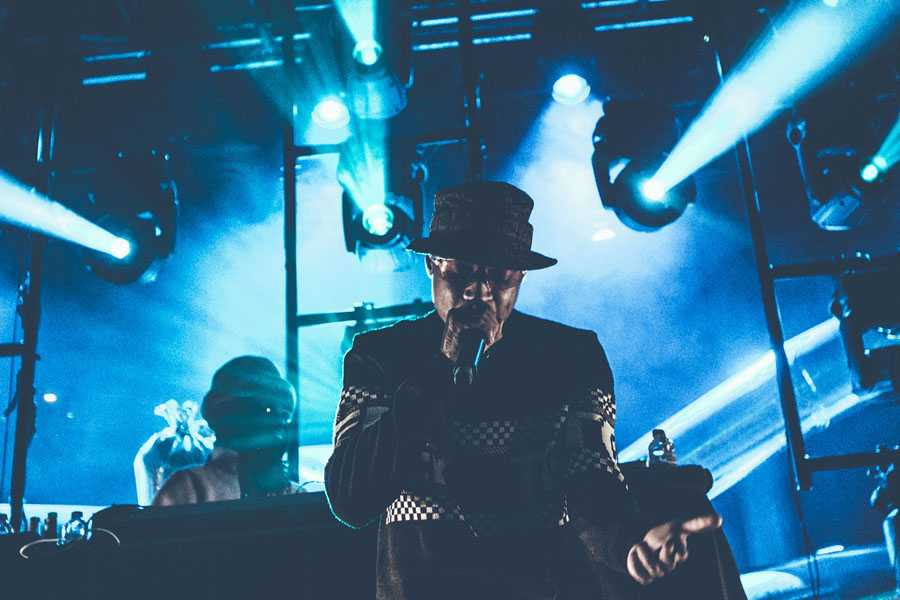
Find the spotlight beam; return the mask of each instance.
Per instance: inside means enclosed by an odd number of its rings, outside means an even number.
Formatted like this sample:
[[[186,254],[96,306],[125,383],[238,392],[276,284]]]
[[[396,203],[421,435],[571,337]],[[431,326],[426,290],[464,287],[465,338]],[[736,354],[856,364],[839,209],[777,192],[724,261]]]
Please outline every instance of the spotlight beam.
[[[375,40],[376,24],[376,0],[336,0],[335,4],[338,11],[348,28],[356,44],[363,41]]]
[[[713,94],[653,178],[667,191],[725,152],[743,137],[761,128],[782,108],[800,99],[843,67],[900,14],[900,5],[888,0],[877,0],[850,3],[839,8],[830,8],[818,0],[803,0],[792,5],[756,43],[754,47]]]
[[[738,399],[763,385],[775,375],[775,354],[770,350],[746,368],[705,393],[697,399],[655,427],[664,429],[669,437],[676,440],[691,428],[712,417]],[[839,320],[832,318],[809,329],[786,341],[785,348],[789,360],[818,348],[836,337],[839,330]],[[625,461],[637,460],[646,453],[647,446],[652,438],[652,432],[648,431],[620,453],[620,460]]]
[[[900,116],[899,114],[892,128],[882,144],[873,160],[873,164],[882,172],[886,172],[892,168],[900,159]]]
[[[6,175],[0,173],[0,219],[17,226],[32,230],[122,259],[131,252],[130,242],[107,231],[55,201],[40,197]]]

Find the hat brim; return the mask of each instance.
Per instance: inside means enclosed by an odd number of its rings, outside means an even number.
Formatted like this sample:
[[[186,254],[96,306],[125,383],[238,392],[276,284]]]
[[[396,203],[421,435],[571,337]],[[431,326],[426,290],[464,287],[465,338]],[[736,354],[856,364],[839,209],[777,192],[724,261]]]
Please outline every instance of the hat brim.
[[[557,264],[558,260],[530,250],[518,251],[501,247],[486,247],[466,241],[428,237],[422,237],[411,242],[406,249],[411,252],[422,254],[438,256],[443,258],[463,260],[492,267],[530,271],[547,268]]]

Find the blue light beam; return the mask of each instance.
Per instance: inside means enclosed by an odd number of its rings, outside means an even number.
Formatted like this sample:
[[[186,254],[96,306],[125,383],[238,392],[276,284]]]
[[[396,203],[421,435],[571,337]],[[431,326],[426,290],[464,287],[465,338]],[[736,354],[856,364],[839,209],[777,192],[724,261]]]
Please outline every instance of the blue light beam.
[[[872,160],[872,164],[878,168],[883,173],[889,171],[900,159],[900,115],[899,113],[891,130],[883,142],[875,156]]]
[[[762,386],[775,375],[775,354],[770,350],[738,373],[722,382],[658,425],[653,428],[664,429],[669,437],[676,440],[691,428],[709,419],[738,399]],[[788,340],[785,346],[789,361],[793,362],[796,356],[805,354],[823,345],[836,337],[838,333],[839,321],[832,318],[817,325]],[[641,436],[620,453],[620,460],[625,461],[637,460],[646,454],[646,450],[652,438],[652,429]]]
[[[725,152],[744,136],[749,135],[763,126],[782,108],[800,99],[840,70],[851,60],[858,57],[866,44],[877,38],[881,30],[895,22],[900,13],[900,4],[887,0],[874,0],[850,3],[838,9],[828,7],[819,0],[805,0],[795,4],[779,17],[776,23],[766,31],[731,74],[717,89],[653,178],[667,191]]]
[[[336,0],[335,4],[340,15],[347,26],[355,43],[371,40],[375,40],[376,24],[376,0]]]
[[[385,126],[383,121],[372,120],[359,123],[352,135],[344,144],[338,166],[337,176],[340,183],[348,192],[359,208],[364,211],[373,204],[384,204],[387,196],[387,146],[385,138]]]
[[[31,230],[113,256],[118,259],[126,258],[131,251],[131,245],[129,241],[119,237],[100,227],[55,201],[39,196],[4,174],[0,173],[0,219],[17,226]]]

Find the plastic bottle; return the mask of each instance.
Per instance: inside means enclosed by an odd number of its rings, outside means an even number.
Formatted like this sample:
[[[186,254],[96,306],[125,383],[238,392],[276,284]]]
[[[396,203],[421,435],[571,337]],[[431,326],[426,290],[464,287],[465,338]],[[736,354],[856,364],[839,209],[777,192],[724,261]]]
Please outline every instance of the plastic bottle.
[[[661,465],[676,465],[676,459],[674,443],[667,437],[665,431],[661,429],[654,429],[652,433],[653,438],[648,447],[647,467],[651,467]]]
[[[85,539],[87,535],[87,524],[84,520],[82,511],[73,511],[70,520],[64,525],[59,544],[63,545]]]

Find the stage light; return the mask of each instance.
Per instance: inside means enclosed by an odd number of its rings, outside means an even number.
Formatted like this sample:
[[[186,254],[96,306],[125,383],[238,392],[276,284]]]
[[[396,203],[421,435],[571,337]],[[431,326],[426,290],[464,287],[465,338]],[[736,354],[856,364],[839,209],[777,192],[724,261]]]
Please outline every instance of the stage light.
[[[882,386],[890,385],[896,391],[900,391],[900,288],[897,284],[900,279],[900,255],[893,262],[882,268],[865,270],[865,256],[859,268],[850,268],[838,278],[830,309],[833,315],[840,320],[840,331],[850,371],[853,392],[859,393],[873,391]]]
[[[376,237],[384,237],[388,235],[394,227],[395,219],[394,211],[387,205],[379,203],[374,203],[367,207],[362,214],[362,223],[363,227],[367,232]]]
[[[876,180],[880,174],[879,168],[873,163],[869,163],[864,166],[860,172],[860,176],[864,182],[870,183]]]
[[[315,107],[312,113],[312,118],[315,123],[321,127],[327,129],[340,129],[346,127],[350,121],[350,114],[346,105],[340,98],[333,96],[329,96],[320,101]]]
[[[822,0],[823,3],[827,6],[833,8],[837,7],[840,3],[840,0]]]
[[[54,393],[48,392],[44,394],[43,395],[43,399],[45,403],[51,404],[56,403],[58,399],[58,396]]]
[[[388,194],[384,203],[373,203],[362,210],[346,189],[342,196],[342,206],[345,243],[348,251],[355,254],[364,265],[376,272],[402,271],[411,267],[413,263],[412,255],[405,250],[410,241],[422,230],[414,215],[421,209],[421,194],[410,195]]]
[[[381,58],[383,50],[380,44],[376,41],[372,39],[357,42],[353,51],[353,58],[363,66],[370,67],[376,64]]]
[[[90,182],[90,209],[97,223],[117,236],[111,252],[105,254],[89,251],[84,253],[84,262],[93,273],[102,279],[119,284],[126,284],[138,281],[148,283],[155,280],[164,260],[174,252],[178,206],[177,189],[169,174],[169,157],[161,152],[127,154],[119,153],[111,163],[97,170],[94,180]]]
[[[596,184],[604,207],[613,211],[626,226],[639,231],[654,231],[677,220],[696,196],[696,187],[691,177],[668,191],[653,175],[666,157],[664,149],[675,143],[678,131],[675,115],[667,106],[648,101],[611,99],[604,102],[604,113],[597,123],[594,133],[594,154],[592,160]]]
[[[404,110],[407,105],[407,88],[411,83],[411,19],[405,3],[379,2],[372,0],[337,0],[336,7],[347,29],[338,32],[337,44],[341,61],[347,63],[347,101],[353,114],[362,119],[382,120],[392,118]],[[381,43],[390,39],[392,46],[386,49]]]
[[[847,231],[868,222],[879,221],[883,213],[896,210],[898,198],[897,179],[891,176],[891,148],[897,141],[891,137],[896,135],[897,102],[892,90],[893,74],[890,60],[881,60],[876,56],[860,68],[837,80],[819,94],[795,108],[786,132],[788,141],[793,147],[810,217],[817,226],[826,231]]]
[[[591,88],[587,81],[579,75],[575,74],[568,74],[559,78],[553,85],[552,92],[553,99],[560,104],[569,105],[579,104],[585,101],[590,94]]]
[[[643,183],[641,186],[641,190],[644,196],[650,200],[655,201],[661,201],[665,196],[665,191],[659,182],[651,178]]]
[[[346,249],[357,256],[366,267],[377,272],[406,270],[414,264],[413,255],[405,250],[410,241],[421,234],[423,223],[422,185],[427,177],[425,167],[387,141],[386,122],[378,121],[362,127],[357,135],[344,143],[338,163],[338,180],[343,188],[342,201],[343,228]]]
[[[113,245],[111,255],[119,260],[126,258],[132,251],[130,242],[122,238],[117,238]]]
[[[786,106],[796,102],[847,64],[870,41],[877,38],[884,27],[897,20],[890,13],[899,11],[896,3],[870,2],[854,3],[853,10],[835,11],[818,1],[804,0],[789,5],[714,93],[654,176],[667,189],[671,188],[728,150],[745,135],[750,135],[768,122]]]

